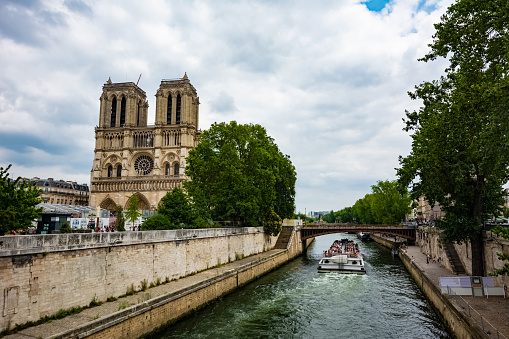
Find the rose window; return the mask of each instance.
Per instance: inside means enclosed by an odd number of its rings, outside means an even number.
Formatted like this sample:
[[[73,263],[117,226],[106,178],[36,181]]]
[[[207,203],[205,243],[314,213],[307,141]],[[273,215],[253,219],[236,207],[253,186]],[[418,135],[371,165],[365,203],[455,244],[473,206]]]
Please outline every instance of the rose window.
[[[149,174],[152,170],[154,165],[153,161],[151,157],[147,155],[141,155],[135,162],[134,166],[135,170],[138,175],[145,175]]]

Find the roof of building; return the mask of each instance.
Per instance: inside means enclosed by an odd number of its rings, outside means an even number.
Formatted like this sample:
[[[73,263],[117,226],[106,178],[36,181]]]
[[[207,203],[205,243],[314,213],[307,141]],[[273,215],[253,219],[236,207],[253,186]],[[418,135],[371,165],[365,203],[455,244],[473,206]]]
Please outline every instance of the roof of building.
[[[95,211],[96,209],[95,207],[87,206],[69,205],[55,204],[43,203],[39,203],[35,208],[43,207],[43,214],[64,214],[75,215],[85,213],[90,213],[90,211]]]
[[[83,191],[88,192],[89,188],[87,184],[77,184],[76,182],[60,180],[55,180],[52,178],[44,179],[36,178],[32,178],[30,181],[35,184],[39,187],[53,187],[69,189],[73,189],[79,191]]]

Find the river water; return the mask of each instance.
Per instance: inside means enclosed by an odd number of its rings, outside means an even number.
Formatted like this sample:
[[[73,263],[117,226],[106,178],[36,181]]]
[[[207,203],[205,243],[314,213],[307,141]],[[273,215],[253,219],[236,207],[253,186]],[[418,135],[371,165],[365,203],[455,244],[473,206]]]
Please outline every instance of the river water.
[[[317,273],[317,267],[323,250],[327,250],[335,239],[346,238],[358,241],[355,235],[334,234],[317,237],[305,255],[205,307],[168,328],[154,338],[240,338],[244,339],[259,338],[375,338],[451,338],[399,259],[392,256],[390,250],[374,242],[366,243],[357,242],[364,257],[367,274],[362,276],[333,273]]]

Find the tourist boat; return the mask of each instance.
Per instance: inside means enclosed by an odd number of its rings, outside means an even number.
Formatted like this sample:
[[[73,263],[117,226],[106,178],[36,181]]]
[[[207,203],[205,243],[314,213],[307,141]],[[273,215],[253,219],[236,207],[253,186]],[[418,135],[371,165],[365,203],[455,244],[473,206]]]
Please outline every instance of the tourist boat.
[[[352,274],[366,274],[363,258],[356,243],[348,239],[344,239],[340,240],[335,240],[328,251],[324,251],[323,256],[319,263],[318,269],[318,273],[334,272]]]

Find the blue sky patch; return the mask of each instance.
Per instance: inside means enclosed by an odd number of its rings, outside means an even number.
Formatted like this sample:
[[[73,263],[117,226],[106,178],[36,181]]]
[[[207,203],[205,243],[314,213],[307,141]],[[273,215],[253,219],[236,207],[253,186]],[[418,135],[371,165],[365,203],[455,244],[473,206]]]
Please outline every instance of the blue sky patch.
[[[390,2],[390,0],[372,0],[363,2],[362,3],[366,5],[369,10],[372,11],[378,12],[382,10],[385,6],[386,4]]]

